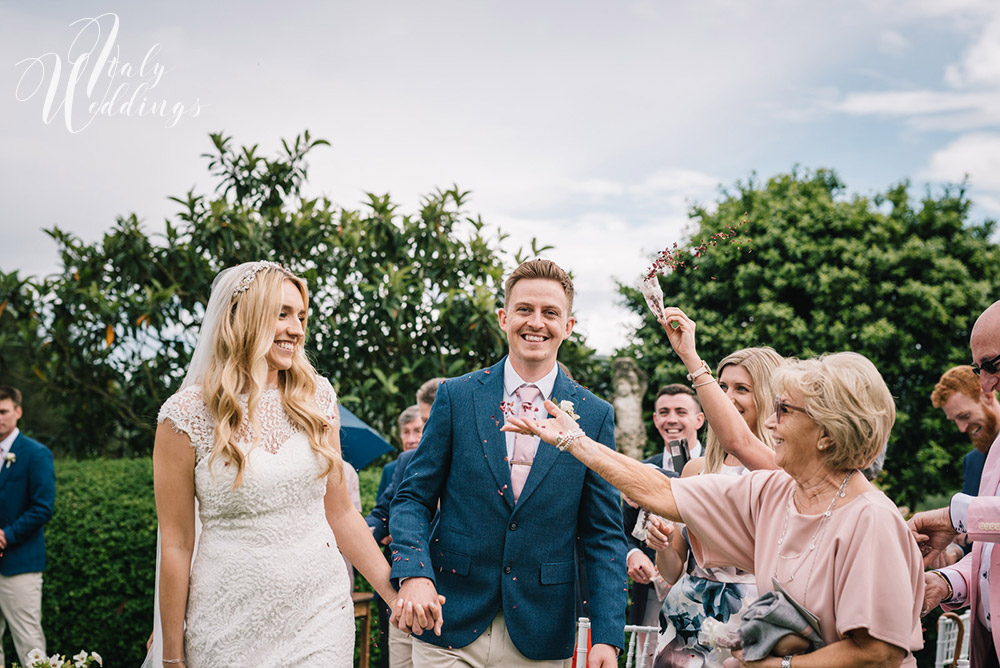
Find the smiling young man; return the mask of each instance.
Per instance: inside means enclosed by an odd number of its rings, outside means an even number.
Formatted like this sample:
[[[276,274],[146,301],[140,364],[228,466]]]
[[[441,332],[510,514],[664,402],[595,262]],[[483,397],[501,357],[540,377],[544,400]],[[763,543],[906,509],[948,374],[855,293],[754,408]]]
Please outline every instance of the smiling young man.
[[[614,420],[611,406],[565,376],[556,364],[559,347],[572,331],[573,284],[567,274],[550,260],[534,260],[521,264],[506,280],[504,308],[498,311],[499,324],[507,335],[509,354],[493,366],[441,383],[420,444],[396,495],[390,518],[394,578],[400,579],[401,630],[437,628],[441,635],[424,630],[413,645],[414,666],[546,666],[560,668],[575,646],[576,549],[582,554],[589,586],[593,648],[587,660],[590,668],[613,668],[624,639],[621,614],[625,605],[625,544],[617,491],[570,456],[534,438],[499,431],[507,415],[544,415],[543,400],[572,401],[581,428],[607,446],[614,448]],[[438,594],[447,597],[443,608],[436,603]],[[439,506],[438,524],[430,522]],[[443,613],[442,625],[431,621]]]
[[[960,432],[967,434],[974,447],[963,459],[963,470],[964,474],[963,493],[975,495],[978,491],[983,465],[991,445],[1000,431],[1000,403],[993,392],[984,392],[971,366],[964,365],[951,368],[942,375],[932,392],[931,399],[934,407],[942,409],[948,420],[953,421]]]
[[[681,471],[674,471],[669,442],[684,439],[688,445],[688,460],[701,456],[703,449],[698,438],[698,433],[706,420],[694,391],[688,386],[676,383],[661,387],[654,401],[653,424],[663,440],[663,449],[642,462],[661,469],[669,475],[679,475]],[[651,582],[656,573],[655,552],[630,534],[638,518],[638,508],[623,501],[622,508],[624,528],[628,542],[627,567],[628,576],[633,583],[628,618],[631,624],[650,626],[658,625],[660,601]]]

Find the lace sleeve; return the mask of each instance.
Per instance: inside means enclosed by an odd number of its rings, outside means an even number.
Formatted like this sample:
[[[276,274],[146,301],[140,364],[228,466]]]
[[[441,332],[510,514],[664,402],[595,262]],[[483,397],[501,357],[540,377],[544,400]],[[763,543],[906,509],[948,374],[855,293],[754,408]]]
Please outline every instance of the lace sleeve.
[[[336,408],[337,404],[337,395],[332,385],[328,379],[322,376],[317,376],[317,385],[315,397],[316,404],[320,410],[334,425],[338,424],[337,412]]]
[[[210,414],[201,396],[200,386],[191,386],[169,397],[158,413],[157,423],[161,423],[169,419],[174,430],[189,437],[193,446],[199,454],[212,447],[213,441],[213,430]]]

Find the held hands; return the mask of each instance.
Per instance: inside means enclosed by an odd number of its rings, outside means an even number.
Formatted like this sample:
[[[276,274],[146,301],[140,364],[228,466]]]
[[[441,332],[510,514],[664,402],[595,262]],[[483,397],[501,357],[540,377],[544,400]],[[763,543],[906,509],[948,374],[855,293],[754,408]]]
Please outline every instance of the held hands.
[[[917,513],[908,521],[908,525],[915,538],[922,555],[925,567],[931,565],[952,542],[957,535],[951,523],[949,508],[945,508]]]
[[[565,412],[560,409],[553,401],[545,400],[544,407],[552,417],[544,420],[539,420],[532,418],[520,418],[513,416],[508,416],[505,424],[501,427],[501,431],[512,432],[529,435],[537,435],[542,440],[550,444],[555,445],[561,435],[579,429],[577,422]]]
[[[434,584],[430,579],[422,577],[412,577],[405,580],[401,586],[398,595],[390,607],[391,611],[390,622],[405,633],[421,634],[427,630],[433,630],[436,635],[440,636],[443,623],[442,608],[446,599],[437,593]]]

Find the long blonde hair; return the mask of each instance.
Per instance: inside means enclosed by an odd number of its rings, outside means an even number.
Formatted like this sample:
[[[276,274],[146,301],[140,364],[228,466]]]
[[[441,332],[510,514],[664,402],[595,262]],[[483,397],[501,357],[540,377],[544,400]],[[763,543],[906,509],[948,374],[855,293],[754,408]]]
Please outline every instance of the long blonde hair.
[[[749,425],[751,430],[764,444],[773,449],[773,442],[770,431],[763,426],[769,415],[769,408],[775,397],[771,388],[771,379],[774,372],[785,360],[771,347],[753,347],[739,350],[724,358],[718,365],[716,377],[721,378],[722,371],[728,366],[741,366],[747,371],[751,379],[754,404],[757,409],[757,417],[755,425]],[[705,459],[704,473],[715,473],[721,470],[727,454],[710,424],[706,436]]]
[[[222,317],[214,333],[208,367],[201,381],[203,397],[215,422],[214,445],[209,460],[209,468],[219,458],[236,466],[235,489],[242,483],[246,464],[244,452],[237,445],[236,438],[244,417],[239,398],[240,394],[248,394],[247,406],[254,447],[260,442],[260,427],[256,414],[256,408],[269,371],[266,357],[274,339],[275,326],[282,304],[282,286],[287,279],[297,287],[308,312],[308,291],[304,281],[279,265],[270,265],[260,270],[230,296],[228,317]],[[303,345],[296,345],[290,369],[278,371],[278,382],[284,410],[290,421],[306,432],[313,450],[324,464],[320,477],[332,474],[339,480],[342,476],[341,459],[333,440],[333,430],[337,428],[316,404],[317,373],[306,357]]]

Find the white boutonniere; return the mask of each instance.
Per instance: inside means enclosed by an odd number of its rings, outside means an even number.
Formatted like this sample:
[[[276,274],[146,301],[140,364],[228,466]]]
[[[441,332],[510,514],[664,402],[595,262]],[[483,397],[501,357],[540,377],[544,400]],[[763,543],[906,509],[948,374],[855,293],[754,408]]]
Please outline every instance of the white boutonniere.
[[[8,452],[3,455],[3,459],[5,463],[5,468],[9,468],[16,461],[16,457],[15,453]]]
[[[579,420],[579,415],[575,411],[573,402],[568,400],[562,400],[557,402],[559,409],[566,413],[575,420]]]

